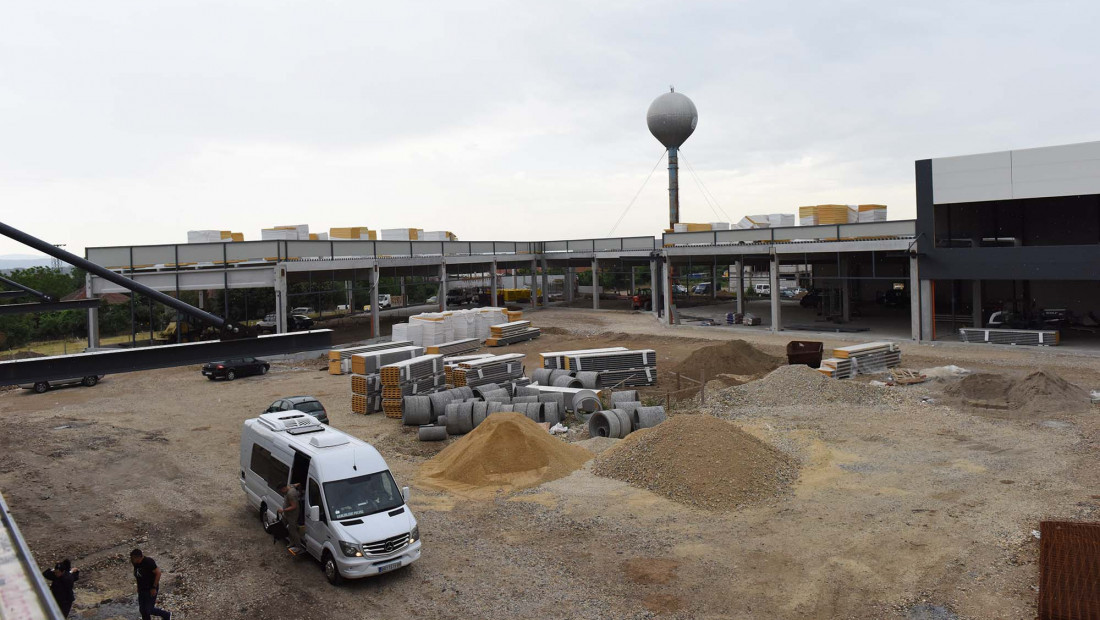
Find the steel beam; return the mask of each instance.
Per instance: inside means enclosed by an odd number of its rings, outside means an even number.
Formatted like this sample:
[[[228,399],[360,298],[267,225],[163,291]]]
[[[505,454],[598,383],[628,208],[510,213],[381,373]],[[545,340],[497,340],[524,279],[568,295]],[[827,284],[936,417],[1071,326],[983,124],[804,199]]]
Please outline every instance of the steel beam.
[[[0,299],[4,299],[22,297],[28,294],[21,291],[15,291],[5,290],[0,292]]]
[[[18,282],[3,276],[0,276],[0,282],[9,287],[17,289],[21,291],[20,295],[25,294],[33,296],[45,302],[54,301],[52,297],[41,292],[26,286]]]
[[[86,376],[123,373],[151,369],[183,366],[237,357],[275,355],[327,349],[331,347],[332,331],[327,329],[234,340],[222,340],[104,351],[6,361],[0,361],[0,385],[22,384]]]
[[[40,302],[13,304],[6,304],[0,305],[0,315],[22,314],[40,312],[44,312],[98,308],[100,301],[99,299],[88,299],[84,300]]]

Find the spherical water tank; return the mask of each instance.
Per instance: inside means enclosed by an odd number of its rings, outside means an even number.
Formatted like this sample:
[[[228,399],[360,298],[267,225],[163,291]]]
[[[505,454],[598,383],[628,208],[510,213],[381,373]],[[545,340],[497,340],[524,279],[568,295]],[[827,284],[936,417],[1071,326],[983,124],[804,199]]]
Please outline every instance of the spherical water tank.
[[[647,114],[647,122],[650,132],[667,148],[678,148],[691,136],[697,124],[698,116],[694,103],[686,96],[671,90],[656,98],[649,107]]]

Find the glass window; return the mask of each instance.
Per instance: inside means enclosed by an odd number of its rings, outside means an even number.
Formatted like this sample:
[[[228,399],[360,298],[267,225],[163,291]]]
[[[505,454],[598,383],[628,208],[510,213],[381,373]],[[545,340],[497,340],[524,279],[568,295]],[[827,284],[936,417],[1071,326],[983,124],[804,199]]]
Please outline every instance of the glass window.
[[[362,476],[323,484],[333,520],[341,520],[369,515],[401,507],[404,502],[400,492],[389,471],[384,471]]]
[[[321,496],[320,489],[317,482],[314,479],[310,478],[308,482],[308,505],[320,507],[321,505]]]
[[[254,444],[251,457],[250,468],[253,472],[262,477],[271,489],[276,489],[279,483],[283,483],[287,482],[289,475],[289,467],[285,464],[278,460],[267,450],[258,444]]]
[[[294,408],[305,413],[311,413],[323,411],[324,409],[319,401],[305,401],[298,404],[298,405]]]

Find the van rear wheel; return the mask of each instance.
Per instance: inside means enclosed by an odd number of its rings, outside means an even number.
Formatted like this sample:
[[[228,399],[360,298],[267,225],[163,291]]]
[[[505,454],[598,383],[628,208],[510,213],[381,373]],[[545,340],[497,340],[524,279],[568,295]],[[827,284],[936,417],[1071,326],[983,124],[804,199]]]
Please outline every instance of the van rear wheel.
[[[326,579],[333,585],[340,585],[342,582],[342,578],[334,558],[330,552],[326,550],[322,558],[322,566]]]

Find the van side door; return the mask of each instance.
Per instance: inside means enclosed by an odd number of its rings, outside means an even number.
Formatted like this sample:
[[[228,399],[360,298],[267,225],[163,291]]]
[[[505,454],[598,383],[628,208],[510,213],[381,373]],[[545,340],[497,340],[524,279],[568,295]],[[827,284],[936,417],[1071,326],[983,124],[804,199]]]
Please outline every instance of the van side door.
[[[304,539],[308,553],[319,560],[322,556],[324,543],[331,539],[331,530],[329,529],[328,518],[319,485],[316,480],[315,476],[311,473],[308,479],[306,495],[306,517],[305,522],[306,528]],[[318,509],[320,519],[316,521],[310,520],[309,513],[315,505]]]

